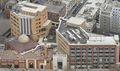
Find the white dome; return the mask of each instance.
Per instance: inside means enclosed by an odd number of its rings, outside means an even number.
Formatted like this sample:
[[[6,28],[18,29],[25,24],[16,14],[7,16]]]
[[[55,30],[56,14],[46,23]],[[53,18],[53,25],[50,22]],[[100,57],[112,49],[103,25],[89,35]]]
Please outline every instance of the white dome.
[[[23,34],[20,36],[19,35],[18,41],[22,43],[27,43],[29,41],[29,37],[27,35]]]

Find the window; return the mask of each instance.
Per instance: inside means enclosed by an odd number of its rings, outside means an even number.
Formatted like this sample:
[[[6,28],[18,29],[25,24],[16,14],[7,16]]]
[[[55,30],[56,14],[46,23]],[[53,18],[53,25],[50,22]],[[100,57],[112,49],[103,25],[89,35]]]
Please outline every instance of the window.
[[[13,67],[18,68],[19,68],[19,65],[16,65]]]
[[[75,50],[75,48],[71,48],[71,50]]]
[[[41,22],[38,23],[41,24]]]
[[[46,31],[46,28],[42,28],[41,31]]]
[[[62,69],[62,64],[63,66],[62,62],[58,62],[57,66],[58,64],[58,69]]]
[[[43,69],[43,65],[40,65],[40,68]]]
[[[34,67],[33,63],[29,63],[29,68],[34,68]]]
[[[76,48],[76,50],[80,50],[80,48]]]

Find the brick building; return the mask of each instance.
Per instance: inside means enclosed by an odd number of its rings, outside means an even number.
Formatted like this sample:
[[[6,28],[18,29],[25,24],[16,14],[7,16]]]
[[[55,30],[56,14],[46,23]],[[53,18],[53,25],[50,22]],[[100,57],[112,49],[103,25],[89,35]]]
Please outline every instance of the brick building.
[[[59,26],[57,30],[56,31],[56,40],[59,48],[61,48],[68,56],[68,62],[70,66],[68,67],[73,68],[114,68],[116,64],[119,60],[119,50],[118,43],[117,44],[115,38],[111,36],[107,37],[109,36],[94,35],[96,34],[87,33],[85,30],[78,26],[73,26],[64,21],[61,21]],[[117,43],[118,41],[118,40],[117,38]]]

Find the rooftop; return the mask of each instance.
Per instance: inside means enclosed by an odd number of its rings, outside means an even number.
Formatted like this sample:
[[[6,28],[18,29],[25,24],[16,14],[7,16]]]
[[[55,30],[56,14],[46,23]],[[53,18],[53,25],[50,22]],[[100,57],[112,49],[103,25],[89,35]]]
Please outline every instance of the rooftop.
[[[120,9],[120,3],[116,1],[111,2],[113,3],[106,3],[102,4],[101,8],[102,12],[104,12],[102,11],[106,12],[110,13],[113,7],[119,7]],[[106,13],[102,13],[105,14],[106,14]]]
[[[33,52],[29,52],[23,55],[19,54],[17,54],[17,52],[13,50],[5,50],[2,52],[0,52],[0,59],[5,60],[18,60],[16,59],[22,60],[31,59],[42,60],[52,58],[53,53],[52,55],[53,52],[54,51],[49,49],[48,53],[52,54],[47,56],[49,57],[46,57],[43,55],[41,50],[39,48],[38,50]]]
[[[86,18],[91,19],[92,19],[98,10],[100,8],[101,4],[105,2],[105,0],[88,0],[80,11],[78,12],[77,17],[82,17],[88,19]]]
[[[36,47],[37,46],[37,42],[34,42],[34,41],[30,39],[29,41],[25,43],[19,42],[19,40],[15,38],[10,38],[7,42],[7,43],[10,47],[11,48],[18,52],[19,53],[23,53],[21,52],[27,51]]]
[[[83,29],[81,27],[77,27],[66,25],[68,24],[64,21],[61,21],[61,22],[57,31],[58,31],[58,32],[63,38],[66,42],[72,45],[76,44],[79,45],[85,45],[83,44],[92,45],[115,45],[116,43],[114,39],[114,37],[103,36],[99,35],[95,36],[96,35],[92,35],[92,33],[88,33]]]
[[[78,26],[85,22],[86,20],[83,18],[71,17],[71,18],[67,20],[68,25],[69,24],[72,24],[74,26]]]
[[[68,4],[73,0],[62,0],[63,3]]]
[[[0,53],[0,59],[5,60],[16,60],[17,59],[22,60],[31,59],[42,60],[47,59],[51,59],[53,55],[54,54],[57,52],[53,50],[55,49],[49,49],[48,47],[48,56],[43,55],[45,54],[44,51],[45,49],[43,48],[46,48],[46,45],[42,46],[41,45],[37,45],[35,49],[33,49],[35,50],[31,49],[27,51],[26,50],[24,54],[19,53],[15,50],[5,50],[1,52]],[[24,48],[26,48],[25,46]]]
[[[56,5],[52,3],[50,3],[46,2],[48,3],[43,4],[48,7],[48,12],[57,13],[59,13],[65,6],[65,4],[63,3],[59,4],[61,5]]]
[[[28,1],[22,1],[20,2],[13,7],[13,12],[17,13],[17,14],[22,15],[24,15],[20,12],[23,11],[35,14],[35,13],[40,12],[47,8],[47,7],[42,5],[26,2]],[[19,13],[20,13],[21,14],[19,14]]]
[[[101,11],[102,11],[110,13],[112,9],[112,5],[110,4],[102,4],[101,9],[100,7]],[[107,13],[102,13],[105,14]]]

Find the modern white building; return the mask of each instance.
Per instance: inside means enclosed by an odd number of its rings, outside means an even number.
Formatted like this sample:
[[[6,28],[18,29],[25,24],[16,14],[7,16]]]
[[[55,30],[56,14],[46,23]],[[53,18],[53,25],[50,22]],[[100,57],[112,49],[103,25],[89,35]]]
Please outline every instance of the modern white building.
[[[115,33],[119,33],[120,35],[120,6],[118,7],[112,7],[111,15],[110,24],[110,32]],[[119,2],[119,4],[120,4],[120,3]]]
[[[67,68],[67,55],[66,54],[56,53],[57,54],[53,55],[53,70],[60,70],[58,69],[63,70],[66,68]]]

